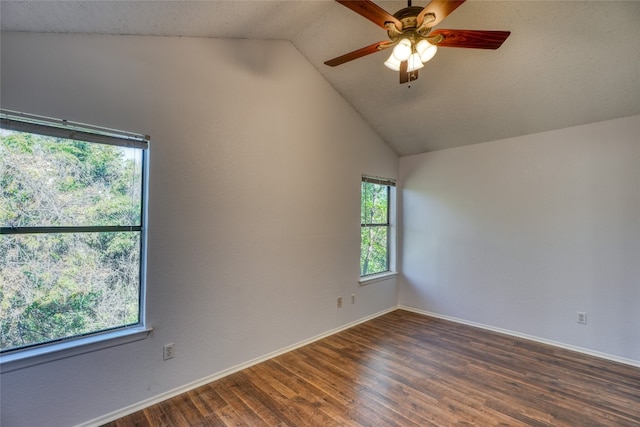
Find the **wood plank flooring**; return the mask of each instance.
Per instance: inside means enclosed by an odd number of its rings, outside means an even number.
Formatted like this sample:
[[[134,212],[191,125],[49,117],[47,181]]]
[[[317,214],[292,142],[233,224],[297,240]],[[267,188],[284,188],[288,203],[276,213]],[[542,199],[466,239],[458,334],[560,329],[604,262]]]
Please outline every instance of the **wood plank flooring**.
[[[390,313],[226,377],[108,424],[107,427],[148,426],[496,426],[640,426],[640,368],[617,363],[529,341],[400,310]]]

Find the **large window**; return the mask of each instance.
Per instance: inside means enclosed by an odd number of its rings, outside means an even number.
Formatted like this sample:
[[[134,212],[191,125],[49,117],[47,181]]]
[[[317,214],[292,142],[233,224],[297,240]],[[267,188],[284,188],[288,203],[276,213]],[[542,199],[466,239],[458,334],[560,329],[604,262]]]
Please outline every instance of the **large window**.
[[[28,348],[65,341],[105,332],[141,326],[143,321],[145,218],[145,159],[148,137],[2,111],[0,133],[0,348],[3,353],[11,353]]]
[[[363,176],[361,186],[361,234],[360,273],[363,277],[391,271],[392,238],[391,227],[391,219],[392,190],[395,185],[394,181]]]

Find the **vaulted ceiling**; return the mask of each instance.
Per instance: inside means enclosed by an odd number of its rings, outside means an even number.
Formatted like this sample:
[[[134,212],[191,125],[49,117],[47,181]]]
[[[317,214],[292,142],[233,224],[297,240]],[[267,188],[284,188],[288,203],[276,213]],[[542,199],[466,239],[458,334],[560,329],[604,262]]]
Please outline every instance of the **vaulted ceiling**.
[[[500,1],[468,0],[435,28],[494,30],[510,30],[511,35],[499,50],[440,48],[436,56],[421,69],[419,79],[410,85],[398,83],[398,74],[382,65],[390,51],[376,53],[333,68],[324,65],[324,61],[387,38],[386,31],[334,1],[189,1],[20,1],[2,0],[0,7],[1,30],[6,31],[119,34],[290,40],[298,49],[400,156],[540,132],[615,118],[640,114],[640,1]],[[375,1],[379,6],[392,14],[408,4],[404,1]],[[425,6],[429,1],[413,1],[414,6]]]

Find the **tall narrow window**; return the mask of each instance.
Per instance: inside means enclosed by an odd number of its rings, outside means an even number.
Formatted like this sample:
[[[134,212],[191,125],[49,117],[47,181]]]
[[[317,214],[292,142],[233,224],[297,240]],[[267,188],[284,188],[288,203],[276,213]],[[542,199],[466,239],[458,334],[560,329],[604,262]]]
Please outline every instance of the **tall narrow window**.
[[[144,246],[145,242],[145,158],[149,137],[3,111],[0,115],[0,286],[1,353],[10,352],[109,331],[140,326],[143,321]]]
[[[361,185],[361,241],[360,276],[368,276],[390,271],[391,253],[391,230],[390,215],[391,211],[392,189],[395,185],[394,181],[368,177],[363,177]]]

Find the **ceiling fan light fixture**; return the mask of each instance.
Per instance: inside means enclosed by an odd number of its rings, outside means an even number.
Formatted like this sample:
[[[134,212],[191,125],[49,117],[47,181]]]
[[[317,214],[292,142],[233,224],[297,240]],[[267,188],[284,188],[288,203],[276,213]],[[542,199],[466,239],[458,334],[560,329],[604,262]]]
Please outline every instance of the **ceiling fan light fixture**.
[[[393,53],[392,53],[384,64],[386,67],[394,71],[399,71],[400,69],[401,61],[400,61],[395,57]]]
[[[412,45],[410,40],[406,38],[402,38],[396,45],[393,49],[392,53],[395,58],[400,62],[408,60],[408,59],[412,53]]]
[[[385,62],[385,66],[400,73],[400,84],[407,83],[418,78],[417,70],[424,67],[425,63],[433,58],[439,47],[449,47],[479,49],[498,49],[509,35],[510,31],[461,30],[442,29],[431,30],[462,4],[466,0],[432,0],[424,7],[412,6],[410,0],[407,7],[390,14],[370,0],[334,0],[372,22],[386,31],[390,41],[380,41],[332,59],[324,63],[333,67],[392,47],[392,54]]]
[[[424,67],[419,54],[415,51],[414,53],[410,55],[408,59],[407,70],[409,73]]]
[[[437,46],[430,43],[425,39],[423,39],[418,42],[416,46],[416,50],[420,57],[420,60],[424,63],[428,61],[433,58],[437,51]]]

